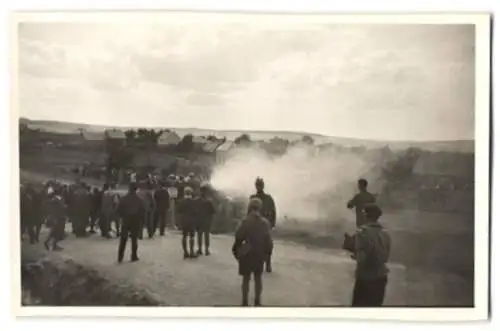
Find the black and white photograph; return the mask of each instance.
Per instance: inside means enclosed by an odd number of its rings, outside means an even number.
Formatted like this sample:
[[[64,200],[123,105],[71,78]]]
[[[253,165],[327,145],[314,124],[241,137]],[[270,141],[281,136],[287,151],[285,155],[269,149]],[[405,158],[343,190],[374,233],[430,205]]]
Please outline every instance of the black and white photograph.
[[[374,308],[368,318],[395,309],[394,317],[422,308],[455,308],[462,313],[448,312],[448,319],[487,317],[488,302],[490,110],[489,106],[490,16],[486,14],[451,15],[303,15],[169,12],[146,13],[20,13],[13,15],[12,59],[13,89],[12,125],[17,142],[13,194],[13,250],[17,252],[18,315],[57,315],[61,309],[97,308],[103,317],[107,308],[122,307],[132,316],[134,307],[163,307],[155,315],[180,307],[194,316],[199,308],[212,308],[204,314],[221,317],[226,307],[238,314],[277,316],[272,308],[316,308],[325,315],[363,316],[359,308]]]

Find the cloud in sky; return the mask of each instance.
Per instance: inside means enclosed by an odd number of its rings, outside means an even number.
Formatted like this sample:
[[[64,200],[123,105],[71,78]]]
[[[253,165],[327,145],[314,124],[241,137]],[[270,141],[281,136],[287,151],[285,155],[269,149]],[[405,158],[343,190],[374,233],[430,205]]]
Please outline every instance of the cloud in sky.
[[[229,129],[283,130],[306,131],[331,135],[386,140],[426,140],[469,139],[474,137],[474,25],[371,25],[311,24],[265,27],[256,22],[179,24],[139,23],[126,24],[78,23],[23,23],[19,25],[19,63],[20,113],[24,117],[112,125],[132,125]]]

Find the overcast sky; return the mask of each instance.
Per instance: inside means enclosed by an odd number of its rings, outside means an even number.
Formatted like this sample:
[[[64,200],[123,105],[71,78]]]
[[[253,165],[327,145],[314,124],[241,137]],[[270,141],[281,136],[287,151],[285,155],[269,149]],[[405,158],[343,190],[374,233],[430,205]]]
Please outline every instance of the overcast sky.
[[[474,138],[474,27],[470,25],[303,25],[264,27],[256,23],[159,24],[27,23],[19,25],[19,89],[21,117],[108,125],[141,126],[194,127],[213,129],[243,129],[304,131],[336,136],[388,140],[439,140],[470,139]]]

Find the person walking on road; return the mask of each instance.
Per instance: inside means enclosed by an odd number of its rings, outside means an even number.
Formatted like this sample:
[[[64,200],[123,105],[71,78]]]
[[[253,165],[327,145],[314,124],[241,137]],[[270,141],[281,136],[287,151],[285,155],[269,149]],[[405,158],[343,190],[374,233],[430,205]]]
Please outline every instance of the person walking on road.
[[[142,224],[142,219],[144,215],[144,205],[142,199],[137,194],[137,187],[136,183],[130,183],[128,192],[120,201],[118,209],[118,213],[122,220],[122,227],[120,235],[120,239],[118,253],[118,262],[120,263],[123,261],[124,253],[129,236],[132,242],[131,261],[134,262],[139,260],[138,255],[138,239]]]
[[[249,205],[249,213],[245,218],[236,231],[234,243],[232,247],[232,252],[234,256],[238,261],[239,267],[239,275],[243,277],[242,286],[242,306],[248,306],[248,302],[249,286],[252,273],[253,274],[255,286],[255,295],[254,300],[255,306],[261,306],[261,297],[263,289],[262,280],[262,275],[264,264],[273,248],[273,244],[271,234],[271,225],[260,213],[263,204],[261,200],[257,198],[251,198]]]

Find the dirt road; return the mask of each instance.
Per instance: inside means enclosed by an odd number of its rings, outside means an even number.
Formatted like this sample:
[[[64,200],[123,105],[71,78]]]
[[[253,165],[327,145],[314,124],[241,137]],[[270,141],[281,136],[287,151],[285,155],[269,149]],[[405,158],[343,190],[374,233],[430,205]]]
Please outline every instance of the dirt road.
[[[50,252],[49,255],[58,255],[97,270],[105,276],[119,283],[132,285],[145,290],[156,299],[168,305],[179,306],[231,306],[238,305],[240,300],[240,279],[237,274],[237,265],[230,251],[232,238],[228,236],[213,236],[212,245],[212,255],[194,260],[184,260],[181,251],[179,234],[171,233],[164,237],[141,240],[139,248],[140,261],[136,263],[125,262],[121,265],[116,262],[118,239],[106,240],[98,236],[82,239],[75,238],[71,235],[60,244],[65,248],[63,252]],[[352,277],[354,269],[354,262],[341,252],[337,251],[312,249],[301,246],[277,241],[274,259],[274,273],[265,275],[263,303],[268,306],[330,306],[349,305],[353,283]],[[406,293],[405,268],[401,266],[391,265],[391,270],[386,305],[406,305],[408,297]],[[42,244],[31,246],[27,244],[23,246],[24,254],[45,249]]]

